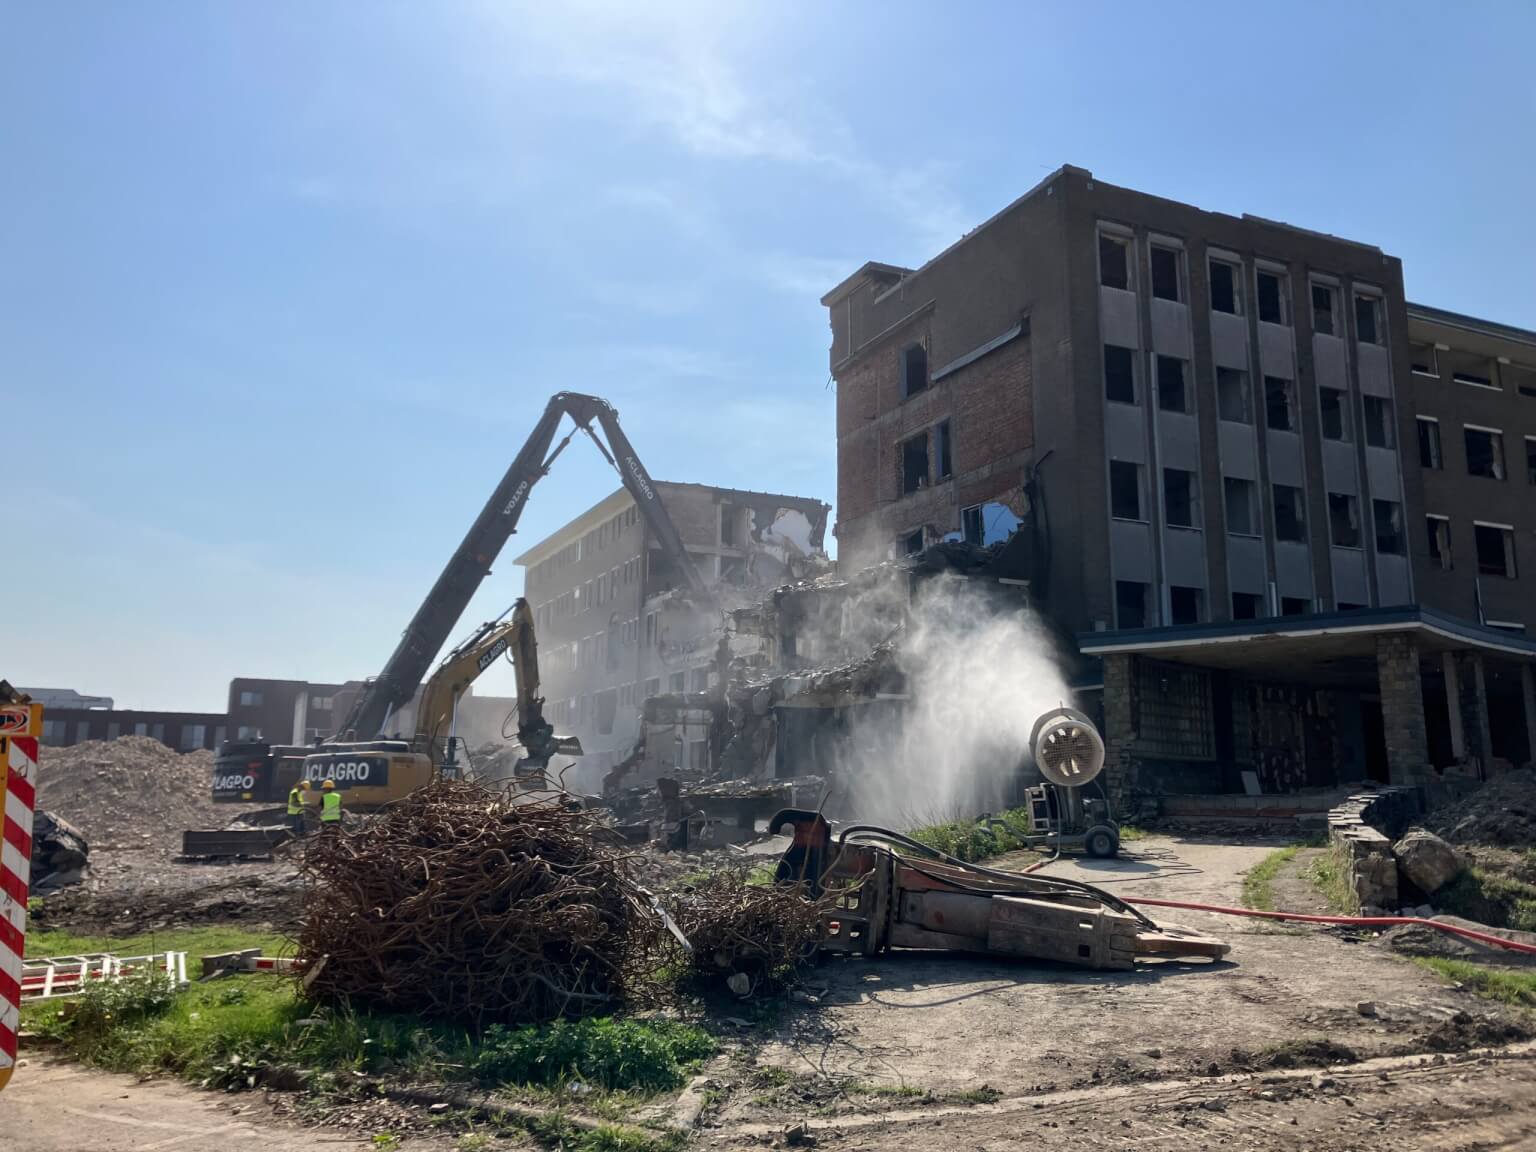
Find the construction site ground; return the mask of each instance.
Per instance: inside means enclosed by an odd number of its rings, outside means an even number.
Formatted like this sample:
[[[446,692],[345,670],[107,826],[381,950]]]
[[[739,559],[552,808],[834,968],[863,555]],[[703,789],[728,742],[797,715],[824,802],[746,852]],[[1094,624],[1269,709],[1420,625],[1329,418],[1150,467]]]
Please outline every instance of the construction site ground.
[[[714,1147],[740,1147],[804,1121],[821,1146],[891,1150],[938,1142],[965,1148],[1057,1147],[1322,1149],[1536,1147],[1536,1071],[1523,1014],[1453,987],[1369,937],[1194,912],[1154,913],[1230,940],[1228,961],[1151,964],[1123,973],[1012,964],[949,954],[830,960],[810,977],[821,1003],[795,1011],[777,1033],[719,1075],[723,1100],[700,1137]],[[1242,874],[1279,845],[1152,837],[1130,844],[1120,861],[1059,861],[1050,871],[1106,885],[1119,894],[1231,905],[1239,903]],[[1295,881],[1290,873],[1276,885],[1281,907]]]
[[[1327,1149],[1536,1147],[1536,1045],[1527,1042],[1528,1016],[1448,984],[1370,936],[1189,912],[1154,914],[1227,939],[1234,947],[1228,961],[1146,964],[1131,972],[1093,972],[948,954],[828,959],[763,1023],[753,1011],[722,1006],[711,1023],[726,1045],[676,1105],[662,1104],[657,1114],[699,1112],[695,1146],[726,1148],[783,1145],[785,1130],[802,1124],[820,1147],[891,1150],[944,1144],[986,1150],[1018,1147]],[[1238,904],[1244,873],[1281,843],[1154,836],[1128,844],[1119,861],[1062,860],[1050,871],[1103,884],[1120,895]],[[138,1118],[146,1095],[185,1090],[61,1066],[45,1059],[19,1073],[4,1102],[38,1149],[72,1147],[80,1118],[61,1115],[50,1082],[67,1075],[72,1106]],[[195,1146],[213,1131],[235,1148],[251,1128],[275,1124],[269,1147],[304,1147],[277,1092],[275,1110],[255,1094],[186,1096],[197,1131],[146,1128],[112,1120],[124,1148]],[[1276,906],[1318,905],[1296,859],[1275,880]],[[452,1147],[452,1141],[404,1118],[380,1117],[376,1125],[400,1133],[407,1147]],[[313,1139],[345,1147],[370,1130],[364,1125],[326,1128]],[[186,1118],[151,1106],[143,1115],[170,1124]],[[240,876],[239,865],[205,869],[204,878]]]

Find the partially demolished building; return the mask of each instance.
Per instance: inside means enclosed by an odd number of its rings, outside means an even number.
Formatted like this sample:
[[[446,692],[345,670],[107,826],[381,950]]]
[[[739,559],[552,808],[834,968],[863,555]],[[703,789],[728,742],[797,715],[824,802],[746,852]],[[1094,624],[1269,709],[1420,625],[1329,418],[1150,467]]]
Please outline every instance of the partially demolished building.
[[[604,775],[632,752],[640,737],[640,709],[645,699],[667,693],[704,692],[716,678],[723,611],[756,602],[775,587],[821,574],[831,567],[822,550],[829,506],[815,499],[680,483],[657,482],[662,499],[711,595],[702,598],[686,595],[675,563],[652,537],[627,490],[620,489],[516,558],[525,571],[525,594],[534,609],[547,717],[560,730],[579,737],[587,753],[575,770],[580,786],[595,789]],[[708,732],[687,727],[668,754],[675,766],[704,768],[708,755]]]

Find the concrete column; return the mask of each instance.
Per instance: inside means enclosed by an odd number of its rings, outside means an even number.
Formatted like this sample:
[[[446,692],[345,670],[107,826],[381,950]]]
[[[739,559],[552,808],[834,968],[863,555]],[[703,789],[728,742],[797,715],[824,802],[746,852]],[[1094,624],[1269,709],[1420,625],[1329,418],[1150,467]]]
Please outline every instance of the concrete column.
[[[1407,633],[1387,633],[1379,636],[1377,642],[1378,678],[1390,781],[1394,784],[1416,783],[1430,775],[1427,740],[1424,723],[1422,686],[1416,640]]]
[[[1124,799],[1130,781],[1131,751],[1135,741],[1134,692],[1135,658],[1132,654],[1108,654],[1103,657],[1103,705],[1106,760],[1103,774],[1105,791],[1117,808]]]
[[[1536,765],[1536,672],[1530,663],[1521,663],[1520,668],[1524,719],[1527,733],[1528,751],[1528,761]]]
[[[1461,762],[1466,755],[1465,733],[1462,721],[1458,683],[1458,670],[1454,653],[1447,651],[1442,654],[1441,660],[1447,711],[1449,721],[1453,762]]]
[[[1485,774],[1490,764],[1492,755],[1483,658],[1480,652],[1463,651],[1455,654],[1459,672],[1458,683],[1461,721],[1465,734],[1468,759],[1477,763]]]

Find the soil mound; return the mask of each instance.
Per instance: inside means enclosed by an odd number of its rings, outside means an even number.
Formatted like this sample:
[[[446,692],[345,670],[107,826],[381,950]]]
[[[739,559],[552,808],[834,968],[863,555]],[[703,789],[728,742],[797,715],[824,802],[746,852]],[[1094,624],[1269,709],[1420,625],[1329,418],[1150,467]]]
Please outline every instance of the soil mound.
[[[56,814],[82,831],[93,849],[151,847],[179,851],[181,831],[191,828],[225,826],[245,805],[215,805],[210,797],[213,752],[199,751],[180,754],[149,737],[129,736],[115,740],[88,742],[64,748],[41,748],[37,805]]]
[[[1455,803],[1430,812],[1423,821],[1423,826],[1456,844],[1481,844],[1521,848],[1536,843],[1536,771],[1518,770],[1497,777]]]

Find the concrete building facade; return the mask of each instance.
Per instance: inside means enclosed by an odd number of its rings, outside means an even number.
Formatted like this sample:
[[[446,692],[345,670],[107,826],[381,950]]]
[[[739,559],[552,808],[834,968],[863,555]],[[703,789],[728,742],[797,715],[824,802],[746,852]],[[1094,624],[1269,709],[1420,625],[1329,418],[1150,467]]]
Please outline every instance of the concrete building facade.
[[[721,608],[678,594],[682,577],[659,547],[628,491],[620,489],[519,556],[516,562],[525,569],[525,595],[534,609],[545,715],[560,733],[578,736],[586,753],[577,769],[586,787],[633,750],[640,733],[640,708],[646,698],[666,692],[705,691],[712,685],[721,631]],[[656,486],[694,564],[720,602],[753,598],[819,563],[829,506],[814,499],[660,481]],[[704,762],[705,732],[683,737],[677,756],[685,763]]]
[[[827,294],[837,392],[839,558],[853,567],[954,536],[980,541],[994,517],[1017,517],[1029,544],[1032,598],[1064,632],[1078,634],[1085,679],[1129,686],[1106,715],[1112,749],[1124,753],[1115,786],[1175,790],[1291,790],[1365,776],[1409,778],[1442,766],[1530,760],[1526,688],[1536,648],[1520,634],[1536,624],[1536,586],[1520,576],[1520,553],[1536,545],[1536,511],[1523,487],[1536,481],[1536,423],[1535,334],[1406,303],[1400,261],[1374,247],[1259,218],[1223,215],[1105,183],[1067,166],[918,270],[869,263]]]

